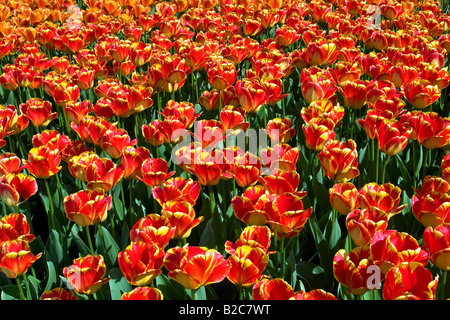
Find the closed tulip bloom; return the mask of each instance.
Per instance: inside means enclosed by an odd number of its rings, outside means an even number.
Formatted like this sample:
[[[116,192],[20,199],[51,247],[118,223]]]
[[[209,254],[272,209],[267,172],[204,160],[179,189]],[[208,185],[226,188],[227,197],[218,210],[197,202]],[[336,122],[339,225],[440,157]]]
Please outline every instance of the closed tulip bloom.
[[[153,197],[157,200],[160,205],[172,200],[179,201],[184,201],[190,203],[191,205],[195,205],[201,190],[201,186],[198,182],[191,179],[185,179],[181,177],[173,177],[165,181],[162,186],[157,186],[152,189],[152,193]]]
[[[107,217],[107,211],[111,208],[112,196],[106,196],[102,191],[88,190],[82,190],[65,197],[63,202],[64,208],[67,218],[71,220],[82,227],[86,227],[90,225],[95,225],[104,221]]]
[[[42,255],[42,253],[35,255],[32,253],[28,242],[23,239],[17,239],[15,240],[7,241],[0,243],[0,271],[5,274],[8,278],[12,279],[16,278],[21,275],[25,274],[35,261],[37,261]]]
[[[72,176],[80,181],[87,182],[86,173],[88,167],[93,163],[100,160],[100,156],[92,151],[84,151],[79,154],[72,156],[68,161],[68,169]]]
[[[235,86],[237,95],[240,103],[240,106],[245,109],[246,113],[254,113],[258,112],[261,107],[266,103],[267,98],[267,94],[262,84],[258,80],[246,79],[237,81]]]
[[[168,276],[180,284],[185,288],[195,290],[203,286],[214,283],[218,283],[224,280],[228,275],[231,268],[229,263],[220,253],[213,249],[209,249],[204,247],[192,246],[185,245],[184,247],[175,247],[168,250],[164,258],[164,265],[168,271]]]
[[[218,60],[214,60],[209,63],[206,68],[208,80],[212,88],[218,90],[219,92],[225,89],[231,85],[233,85],[236,80],[236,68],[234,64],[230,61],[226,59],[222,59]]]
[[[28,160],[23,159],[23,168],[29,170],[31,174],[37,178],[41,178],[48,179],[62,169],[62,166],[60,165],[61,159],[61,153],[58,149],[53,150],[46,145],[44,145],[39,147],[35,147],[30,150],[28,154]]]
[[[68,287],[76,291],[77,293],[89,295],[96,293],[100,289],[102,285],[106,284],[110,279],[109,277],[105,277],[106,273],[106,267],[103,256],[99,255],[88,255],[73,260],[73,264],[67,267],[64,267],[62,272],[68,283]]]
[[[247,152],[242,156],[235,157],[233,166],[234,170],[234,177],[236,182],[238,186],[243,187],[247,187],[256,183],[259,175],[261,171],[261,163],[258,157],[248,152]]]
[[[141,177],[136,177],[150,187],[160,186],[164,181],[173,176],[174,171],[168,172],[168,167],[167,163],[164,159],[158,158],[148,158],[143,161],[141,168]]]
[[[306,139],[306,147],[311,150],[317,151],[321,151],[324,147],[326,143],[330,141],[335,140],[336,134],[334,130],[336,124],[329,118],[321,117],[317,117],[312,119],[302,126],[302,129]]]
[[[384,280],[382,294],[383,300],[435,300],[436,292],[439,276],[436,276],[433,280],[433,276],[431,272],[421,264],[416,262],[406,263],[390,269]]]
[[[238,247],[246,245],[252,247],[257,247],[262,249],[266,253],[270,254],[269,250],[271,242],[272,232],[266,225],[260,226],[250,225],[245,227],[238,238],[235,243],[227,240],[225,244],[225,249],[228,254],[233,254]]]
[[[200,216],[196,219],[194,209],[192,205],[184,201],[177,201],[173,200],[167,202],[162,205],[161,215],[165,216],[169,220],[170,226],[175,228],[175,232],[172,236],[176,239],[184,239],[190,236],[192,229],[198,225],[199,223],[203,221],[204,217]]]
[[[137,287],[129,292],[122,293],[121,300],[151,300],[158,301],[163,300],[163,295],[161,291],[159,289],[146,286],[142,287]]]
[[[66,148],[71,142],[70,138],[66,135],[62,134],[56,130],[45,130],[40,133],[33,135],[32,140],[32,144],[35,148],[46,145],[52,150],[58,150],[64,152]]]
[[[356,148],[356,144],[352,139],[348,139],[347,143],[334,140],[327,142],[318,156],[323,169],[328,177],[338,183],[343,182],[347,182],[359,175],[359,171],[357,167],[358,163],[358,152]]]
[[[100,157],[93,161],[86,167],[86,171],[85,175],[87,184],[86,187],[91,190],[101,189],[105,192],[109,191],[122,179],[123,175],[123,168],[120,164],[116,165],[111,159],[105,158]]]
[[[20,213],[12,213],[5,216],[0,219],[0,242],[10,241],[15,240],[23,240],[29,243],[35,239],[35,235],[30,233],[30,226],[27,220],[25,215]]]
[[[43,292],[39,298],[39,300],[78,300],[77,296],[72,292],[60,287],[57,287],[57,288],[46,290]]]
[[[107,120],[102,118],[90,115],[87,115],[82,118],[79,123],[71,122],[71,127],[78,135],[82,141],[88,143],[92,143],[96,145],[101,145],[102,139],[105,134],[109,129],[115,131],[115,124],[111,123]]]
[[[124,170],[123,178],[129,180],[138,180],[137,177],[142,175],[141,168],[142,170],[142,164],[144,160],[150,157],[150,151],[146,148],[141,146],[136,148],[132,146],[129,146],[124,149],[120,158],[120,162]]]
[[[377,136],[379,149],[388,156],[393,156],[404,150],[409,141],[409,137],[412,131],[412,128],[406,126],[400,122],[396,121],[388,121],[384,120],[377,129]]]
[[[252,291],[252,300],[288,300],[294,297],[294,291],[290,285],[284,280],[280,278],[276,278],[272,279],[263,279],[259,281],[253,286]]]
[[[294,137],[296,133],[296,129],[292,125],[292,120],[288,118],[280,119],[282,118],[275,118],[268,121],[265,131],[270,138],[273,144],[280,143],[287,143]]]
[[[450,182],[450,155],[448,154],[446,155],[445,155],[441,162],[441,168],[442,176],[449,184]]]
[[[381,232],[376,232],[371,241],[370,246],[371,257],[372,257],[374,263],[380,267],[381,271],[385,276],[390,269],[403,263],[417,262],[425,266],[428,264],[429,255],[424,249],[420,247],[418,241],[410,235],[406,233],[393,230],[388,230]]]
[[[292,147],[286,143],[280,143],[270,147],[261,150],[260,153],[262,161],[261,160],[262,164],[266,170],[262,170],[262,175],[264,175],[273,172],[274,174],[277,170],[288,171],[295,171],[298,160],[299,159],[300,151],[298,147]]]
[[[250,123],[245,120],[245,109],[241,107],[237,107],[230,105],[226,105],[220,113],[220,119],[223,125],[223,131],[225,132],[228,130],[238,131],[239,130],[245,131],[250,127]]]
[[[165,251],[153,243],[148,244],[140,241],[131,243],[124,251],[119,252],[117,259],[121,272],[130,284],[141,287],[149,285],[153,279],[154,279],[162,272],[161,270],[164,260]]]
[[[123,129],[114,129],[112,130],[107,130],[101,139],[101,147],[111,158],[115,159],[120,158],[126,148],[132,147],[137,143],[137,139],[131,139],[127,131]]]
[[[236,248],[228,258],[231,268],[227,278],[233,283],[245,287],[251,286],[263,277],[262,273],[265,269],[269,260],[268,254],[258,247],[252,247],[247,245],[243,245]]]
[[[37,98],[33,98],[24,103],[20,104],[19,108],[23,115],[27,117],[35,127],[46,127],[51,121],[57,117],[57,113],[52,111],[52,104],[48,101]]]
[[[131,229],[130,232],[130,241],[135,242],[154,243],[158,245],[158,247],[163,248],[168,244],[175,232],[176,228],[171,226],[169,219],[165,216],[157,214],[151,214],[139,219]]]
[[[450,270],[450,224],[444,223],[434,227],[427,227],[424,232],[424,246],[425,250],[429,253],[431,262],[435,265],[440,269],[446,271]]]
[[[352,183],[348,182],[346,183],[342,183],[336,184],[329,190],[330,196],[330,202],[334,209],[344,216],[356,209],[360,207],[359,193],[356,187]]]
[[[146,142],[147,142],[154,146],[159,146],[163,144],[165,140],[165,134],[161,131],[160,130],[160,126],[161,120],[157,119],[155,119],[149,124],[145,124],[141,126],[142,133]]]
[[[374,288],[370,288],[369,284],[372,284],[368,280],[372,273],[367,269],[374,264],[371,261],[369,246],[359,246],[348,252],[344,249],[340,249],[335,255],[333,259],[333,273],[335,278],[339,283],[348,288],[349,293],[357,295],[361,295]]]
[[[286,170],[276,169],[269,175],[259,176],[258,180],[261,186],[262,186],[271,194],[275,195],[279,195],[287,192],[296,194],[302,197],[306,196],[306,191],[298,191],[300,180],[300,174],[296,171],[290,171]]]
[[[380,210],[374,211],[367,209],[355,209],[346,216],[346,226],[349,233],[351,237],[357,246],[363,246],[370,243],[371,239],[377,231],[384,231],[387,229],[389,218],[388,214]]]

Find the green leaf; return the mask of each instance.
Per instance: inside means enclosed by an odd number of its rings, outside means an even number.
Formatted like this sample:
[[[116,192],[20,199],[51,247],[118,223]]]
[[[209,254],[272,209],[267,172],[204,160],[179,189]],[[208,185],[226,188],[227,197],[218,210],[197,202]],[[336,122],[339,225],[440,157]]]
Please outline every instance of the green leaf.
[[[78,234],[81,228],[79,225],[75,224],[74,224],[71,229],[71,235],[76,244],[79,251],[80,255],[84,256],[90,254],[90,250],[89,248],[80,237]]]
[[[327,291],[331,289],[331,284],[329,280],[329,276],[322,267],[310,262],[306,261],[299,261],[297,264],[296,270],[300,279],[301,279],[303,284],[307,287],[307,291],[319,288],[323,289]]]
[[[11,285],[6,285],[1,287],[2,292],[1,293],[1,300],[20,300],[20,293],[18,288],[17,285],[9,284]]]
[[[97,231],[96,235],[95,244],[98,250],[98,251],[102,252],[103,257],[107,260],[107,265],[112,266],[115,264],[120,248],[118,244],[117,244],[112,236],[107,229],[100,225],[97,225]]]
[[[208,248],[215,248],[215,232],[211,222],[208,222],[206,226],[201,235],[199,242],[199,246],[204,246]]]
[[[55,265],[60,266],[62,263],[64,257],[64,253],[62,244],[60,242],[60,236],[56,230],[50,230],[49,235],[49,237],[47,241],[47,252],[46,257],[48,261],[50,256],[51,260],[54,264]]]
[[[183,300],[186,298],[185,295],[185,288],[179,284],[170,280],[166,275],[162,274],[161,274],[155,279],[156,281],[156,286],[163,294],[164,300]]]
[[[42,282],[33,276],[29,275],[27,277],[29,284],[29,286],[31,297],[34,300],[38,300],[40,296],[40,283]]]
[[[57,275],[53,261],[47,261],[46,266],[47,264],[47,281],[44,291],[52,289],[56,284],[58,278]]]
[[[112,301],[113,300],[121,300],[121,298],[122,294],[126,292],[130,292],[133,288],[131,284],[126,280],[121,271],[119,268],[113,268],[109,271],[109,275],[108,275],[111,279],[109,282],[110,292]]]

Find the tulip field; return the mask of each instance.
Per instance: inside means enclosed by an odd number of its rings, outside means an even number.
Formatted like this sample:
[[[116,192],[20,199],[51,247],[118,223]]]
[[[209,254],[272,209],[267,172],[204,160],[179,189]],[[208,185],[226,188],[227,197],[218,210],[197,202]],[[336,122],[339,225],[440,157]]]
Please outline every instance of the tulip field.
[[[448,1],[346,0],[0,0],[0,300],[227,300],[240,301],[275,300],[450,300],[450,188],[450,94],[449,87],[450,18]]]

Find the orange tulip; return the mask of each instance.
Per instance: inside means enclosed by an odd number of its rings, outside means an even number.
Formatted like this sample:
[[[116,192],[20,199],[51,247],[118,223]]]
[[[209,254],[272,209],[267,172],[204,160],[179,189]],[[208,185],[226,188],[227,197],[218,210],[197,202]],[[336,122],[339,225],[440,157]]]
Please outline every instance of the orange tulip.
[[[28,118],[35,127],[46,127],[50,122],[56,118],[58,114],[55,112],[52,113],[52,106],[50,102],[39,98],[34,98],[27,100],[27,102],[19,105],[20,110],[24,116]]]
[[[427,252],[419,246],[418,241],[410,235],[406,233],[393,230],[388,230],[381,232],[377,232],[372,238],[370,245],[371,256],[375,265],[379,265],[381,272],[385,275],[392,268],[404,263],[417,262],[424,266],[428,265],[428,260],[429,256]]]
[[[35,239],[35,235],[30,233],[30,226],[27,220],[25,215],[20,213],[13,213],[5,216],[0,219],[0,242],[3,242],[15,240],[23,240],[29,243]]]
[[[385,278],[382,293],[383,300],[435,300],[436,288],[438,284],[438,275],[433,279],[432,273],[421,264],[416,262],[406,263],[390,269]]]
[[[266,224],[269,219],[272,212],[273,212],[272,201],[274,197],[270,195],[266,189],[259,185],[248,187],[244,192],[242,196],[235,196],[231,201],[234,214],[238,219],[249,225],[254,225],[261,226]]]
[[[359,175],[359,171],[357,167],[358,161],[358,153],[356,149],[356,144],[352,139],[348,139],[347,143],[334,140],[327,142],[318,156],[323,169],[328,177],[338,183],[343,182],[347,182]]]
[[[168,167],[167,163],[164,159],[158,158],[147,158],[142,162],[141,171],[141,177],[136,177],[150,187],[160,186],[164,181],[171,177],[175,172],[168,172]]]
[[[225,244],[225,249],[228,254],[233,254],[238,247],[246,245],[247,246],[260,248],[265,252],[269,254],[274,253],[269,251],[271,242],[272,232],[266,225],[258,226],[254,225],[250,225],[245,227],[238,238],[235,243],[227,240]]]
[[[8,278],[12,279],[16,278],[21,275],[26,273],[29,268],[36,261],[42,256],[42,253],[35,255],[31,252],[28,242],[23,239],[17,239],[15,240],[7,241],[0,243],[0,271],[5,274]]]
[[[370,256],[370,251],[368,246],[359,246],[348,252],[344,249],[340,249],[335,255],[333,261],[333,273],[335,278],[339,283],[348,288],[349,293],[357,295],[361,295],[370,290],[375,289],[376,283],[374,288],[369,287],[371,283],[368,280],[372,273],[367,269],[374,264],[373,263]]]
[[[201,186],[198,182],[191,179],[185,179],[181,177],[173,177],[175,178],[170,178],[165,181],[162,186],[157,186],[152,189],[152,193],[153,197],[157,200],[160,205],[172,200],[179,201],[185,201],[191,204],[191,205],[195,205],[201,190]]]
[[[44,145],[39,147],[33,147],[29,152],[28,156],[28,160],[23,159],[23,168],[29,170],[31,174],[37,178],[41,178],[48,179],[62,169],[62,166],[60,165],[61,159],[61,154],[58,149],[52,150],[48,145]]]
[[[300,291],[294,293],[294,297],[290,299],[292,300],[337,300],[337,298],[331,293],[324,291],[326,290],[320,289],[314,289],[308,292]]]
[[[382,211],[388,214],[389,218],[401,212],[406,206],[406,204],[400,205],[399,204],[402,191],[398,186],[395,186],[390,183],[387,183],[379,185],[373,182],[365,185],[359,190],[360,205],[362,209],[366,209],[373,212],[378,211]]]
[[[338,212],[343,215],[347,215],[351,212],[356,209],[360,207],[359,193],[356,187],[352,183],[348,182],[346,183],[342,183],[336,184],[329,190],[330,196],[330,202],[334,209]]]
[[[263,279],[259,281],[253,286],[252,291],[252,300],[288,300],[294,297],[295,293],[291,286],[284,280],[280,278],[276,278],[272,279]]]
[[[170,225],[168,218],[162,215],[154,214],[151,214],[139,219],[131,229],[130,232],[130,238],[131,242],[138,242],[140,241],[146,243],[155,243],[158,247],[163,248],[166,246],[174,234],[176,229]]]
[[[216,250],[203,247],[191,246],[186,245],[183,247],[175,247],[168,250],[164,258],[164,266],[169,271],[168,276],[180,284],[187,289],[191,289],[195,290],[206,285],[220,282],[227,277],[231,268],[229,262],[219,253]]]
[[[205,216],[200,216],[197,218],[195,218],[195,211],[193,205],[183,201],[172,200],[167,202],[162,205],[161,215],[165,216],[169,220],[170,226],[175,228],[175,233],[173,234],[173,238],[178,239],[184,239],[190,236],[192,229],[202,222]]]
[[[57,288],[46,290],[42,293],[39,299],[42,300],[78,300],[77,296],[72,292],[60,287],[57,287]]]
[[[163,296],[162,292],[158,289],[157,288],[145,287],[137,287],[129,292],[122,293],[121,300],[163,300]]]
[[[103,257],[100,255],[88,255],[73,260],[73,264],[67,267],[64,267],[62,272],[65,278],[67,279],[69,288],[73,288],[77,293],[90,295],[96,293],[101,287],[103,285],[110,281],[110,277],[105,277],[106,271],[106,266]]]
[[[91,190],[83,190],[70,194],[64,198],[63,205],[67,218],[71,220],[82,227],[86,227],[90,225],[95,225],[104,221],[107,217],[107,211],[111,208],[112,196],[106,196],[103,192]]]
[[[236,247],[227,259],[229,262],[231,267],[227,278],[233,283],[240,286],[248,287],[254,284],[263,277],[262,273],[265,269],[269,260],[268,254],[258,247],[253,247],[246,245]]]
[[[439,99],[441,92],[437,86],[432,85],[426,80],[419,78],[403,85],[404,95],[407,100],[415,107],[418,109],[423,109],[430,105]]]
[[[0,196],[7,206],[12,207],[16,207],[21,203],[29,199],[33,195],[37,192],[38,188],[37,183],[35,177],[26,174],[22,172],[16,173],[12,172],[3,175],[0,179]]]
[[[149,285],[162,271],[161,269],[163,265],[165,252],[154,243],[147,243],[138,241],[140,242],[133,242],[127,246],[125,250],[120,252],[117,257],[118,264],[121,271],[126,280],[131,284],[140,287]]]
[[[449,238],[450,230],[450,224],[444,223],[434,227],[428,227],[425,229],[423,237],[424,241],[424,248],[429,254],[431,262],[435,265],[440,269],[446,271],[450,270],[450,265],[449,261],[450,253],[450,236]]]
[[[349,234],[357,246],[363,246],[370,243],[371,239],[377,231],[384,231],[387,229],[389,218],[388,214],[383,211],[379,210],[361,209],[355,209],[346,216],[346,226]]]
[[[90,162],[86,168],[85,174],[85,178],[87,183],[86,187],[91,190],[95,190],[97,189],[102,190],[106,192],[110,191],[119,181],[123,176],[123,168],[121,165],[117,165],[111,160],[107,158],[103,158],[99,157]]]

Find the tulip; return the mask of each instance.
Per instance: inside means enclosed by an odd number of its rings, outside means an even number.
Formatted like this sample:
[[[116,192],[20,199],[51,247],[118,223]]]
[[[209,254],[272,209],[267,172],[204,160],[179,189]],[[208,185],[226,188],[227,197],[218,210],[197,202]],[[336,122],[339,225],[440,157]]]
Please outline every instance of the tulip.
[[[94,158],[94,160],[87,165],[85,171],[86,187],[91,190],[95,190],[97,189],[102,190],[106,192],[110,191],[120,180],[123,176],[123,169],[121,165],[116,165],[112,160],[105,158],[97,157],[99,158]]]
[[[439,99],[441,92],[437,86],[432,85],[426,80],[419,78],[415,80],[403,85],[404,94],[406,99],[415,107],[418,109],[423,109],[430,105]]]
[[[248,225],[254,225],[261,226],[265,225],[270,218],[271,213],[275,210],[272,206],[273,198],[265,188],[259,185],[248,187],[245,191],[242,196],[235,196],[231,201],[234,214],[236,218],[242,221]]]
[[[265,225],[261,226],[251,225],[244,228],[236,242],[234,243],[228,240],[226,241],[225,246],[226,253],[233,254],[238,247],[246,245],[246,246],[255,247],[261,248],[266,253],[270,254],[273,252],[269,252],[271,241],[272,231]]]
[[[23,240],[29,243],[35,239],[35,235],[30,233],[30,226],[27,220],[25,215],[20,213],[13,213],[5,216],[0,219],[0,242],[3,242],[15,240]]]
[[[130,232],[130,238],[131,242],[135,242],[154,243],[158,245],[158,247],[163,248],[166,246],[174,234],[176,229],[170,225],[169,219],[165,216],[156,214],[151,214],[139,219],[131,229]]]
[[[241,107],[245,109],[246,113],[254,113],[258,112],[261,107],[266,103],[267,98],[267,94],[262,84],[257,80],[244,79],[242,80],[238,80],[235,85],[236,91],[239,101]]]
[[[157,186],[152,189],[152,193],[153,197],[157,200],[160,205],[172,200],[179,201],[185,201],[191,204],[191,205],[195,205],[201,190],[201,186],[198,182],[191,179],[185,179],[181,177],[173,177],[175,178],[170,178],[164,182],[162,186]]]
[[[141,287],[149,285],[162,271],[161,269],[163,265],[165,252],[155,244],[150,244],[138,241],[140,242],[133,242],[123,251],[119,252],[117,259],[120,269],[124,277],[130,284]]]
[[[357,246],[363,246],[370,243],[371,239],[377,231],[384,231],[387,229],[389,218],[388,214],[385,212],[380,210],[360,209],[355,209],[346,216],[346,226],[349,234]]]
[[[432,273],[421,264],[416,262],[401,264],[398,266],[390,269],[385,278],[383,286],[382,294],[383,300],[434,300],[438,283],[438,275],[433,279]]]
[[[22,172],[17,173],[10,173],[3,175],[0,179],[0,195],[7,206],[11,207],[15,207],[19,204],[29,199],[33,195],[37,192],[38,188],[36,180],[34,176],[28,175]]]
[[[312,208],[304,209],[302,201],[302,197],[291,193],[288,193],[279,195],[274,199],[273,204],[275,210],[267,222],[277,234],[279,239],[283,236],[286,238],[290,238],[296,236],[302,230],[312,213]]]
[[[55,112],[52,113],[52,104],[48,101],[37,98],[28,99],[27,102],[19,105],[20,110],[24,116],[28,118],[35,127],[46,127],[50,122],[56,118],[58,114]]]
[[[172,238],[179,239],[184,239],[190,236],[192,229],[202,222],[205,216],[201,216],[195,219],[195,213],[194,209],[192,205],[186,202],[182,201],[177,201],[173,200],[167,202],[162,205],[161,215],[165,216],[169,220],[170,226],[176,228]]]
[[[294,297],[295,294],[291,286],[284,280],[280,278],[276,278],[272,279],[263,279],[259,281],[253,286],[252,291],[252,300],[288,300]]]
[[[367,209],[371,211],[382,211],[386,213],[391,217],[401,212],[406,206],[405,204],[399,206],[400,198],[402,192],[400,188],[389,183],[379,185],[375,183],[368,183],[362,187],[359,191],[360,204],[362,209]]]
[[[35,255],[32,253],[28,242],[23,239],[17,239],[15,240],[7,241],[0,243],[0,271],[5,274],[8,278],[12,279],[16,278],[21,275],[25,274],[30,267],[42,256],[42,253]]]
[[[236,68],[234,64],[228,60],[225,59],[221,60],[214,60],[209,63],[206,68],[207,72],[208,80],[212,88],[217,90],[220,92],[225,89],[229,86],[233,85],[236,79]]]
[[[357,295],[362,295],[368,291],[376,288],[381,283],[370,283],[369,278],[372,274],[369,270],[369,267],[374,266],[370,256],[370,251],[368,246],[359,246],[348,252],[344,249],[340,249],[335,255],[333,259],[333,273],[336,280],[341,284],[347,288],[349,293]],[[373,284],[373,289],[371,286]]]
[[[370,251],[374,264],[379,266],[381,271],[385,275],[392,268],[404,263],[417,262],[424,266],[428,265],[428,260],[429,256],[427,252],[420,247],[417,240],[412,236],[406,233],[393,230],[385,230],[387,231],[376,232],[370,243]]]
[[[141,168],[141,173],[142,177],[136,177],[150,187],[160,186],[164,181],[171,177],[175,172],[168,172],[168,166],[166,161],[160,158],[148,158],[143,161]]]
[[[57,288],[46,290],[43,292],[39,298],[39,300],[78,300],[77,296],[72,292],[60,287],[57,287]]]
[[[67,218],[71,220],[82,227],[99,224],[105,220],[107,216],[107,211],[111,208],[112,196],[106,196],[103,192],[91,190],[82,190],[65,197],[63,202],[64,208]]]
[[[61,154],[59,150],[51,150],[49,146],[44,145],[39,147],[33,147],[29,152],[28,156],[28,160],[23,159],[23,168],[28,169],[32,175],[37,178],[41,178],[48,179],[62,169],[62,166],[60,166]]]
[[[379,149],[388,156],[393,156],[404,150],[409,141],[409,137],[413,129],[398,121],[388,121],[386,120],[381,122],[381,123],[377,129],[377,137],[378,141]]]
[[[429,253],[430,261],[440,269],[446,271],[450,270],[450,229],[450,224],[444,223],[434,227],[428,227],[425,229],[423,237],[425,250]]]
[[[302,126],[302,129],[306,139],[306,145],[308,149],[316,151],[321,151],[324,147],[326,143],[330,141],[335,140],[336,134],[334,130],[336,124],[329,118],[321,117],[317,117],[312,119]]]
[[[91,295],[95,293],[100,289],[102,285],[106,284],[110,279],[109,277],[105,277],[106,273],[106,266],[103,257],[100,255],[89,255],[72,260],[73,264],[67,267],[64,267],[62,272],[65,278],[67,279],[69,288],[74,289],[77,293]]]
[[[194,290],[206,285],[220,282],[228,276],[231,267],[228,261],[219,253],[216,250],[203,247],[191,246],[186,245],[183,247],[175,247],[168,250],[164,258],[164,265],[168,272],[168,276],[183,286],[184,288]]]
[[[343,215],[347,215],[355,209],[359,208],[360,204],[359,193],[356,187],[352,183],[348,182],[346,183],[342,183],[336,184],[331,188],[329,189],[330,197],[330,202],[333,208],[338,212]]]
[[[450,132],[449,119],[440,117],[437,113],[433,112],[422,112],[424,113],[409,114],[409,122],[413,128],[413,132],[411,135],[416,138],[419,143],[428,149],[433,149],[445,147],[449,144],[450,140]]]
[[[358,161],[358,153],[356,149],[356,144],[352,139],[348,139],[347,143],[334,140],[328,141],[320,152],[318,156],[323,169],[328,177],[338,183],[342,182],[346,182],[354,178],[359,175],[359,171],[357,167]]]
[[[282,118],[275,118],[268,121],[265,131],[270,138],[272,143],[287,143],[295,136],[296,130],[292,125],[292,121],[288,118],[280,119]]]
[[[290,299],[292,300],[337,300],[337,298],[331,293],[324,291],[326,290],[320,289],[314,289],[308,292],[300,291],[294,293],[294,297]]]
[[[262,273],[265,269],[269,260],[268,254],[258,247],[252,247],[247,245],[243,245],[236,248],[227,259],[229,262],[231,267],[227,278],[234,284],[244,287],[248,287],[254,284],[263,277]]]
[[[107,130],[103,136],[100,140],[101,147],[111,158],[115,159],[121,157],[124,151],[129,147],[133,147],[137,143],[137,139],[131,139],[127,131],[123,129],[117,129],[113,128],[113,130]]]
[[[416,219],[425,227],[436,227],[441,224],[450,222],[450,196],[448,193],[430,192],[422,195],[418,194],[413,195],[412,200],[412,212]]]
[[[158,289],[157,288],[145,287],[137,287],[129,292],[122,293],[121,300],[163,300],[163,296],[162,292]]]

